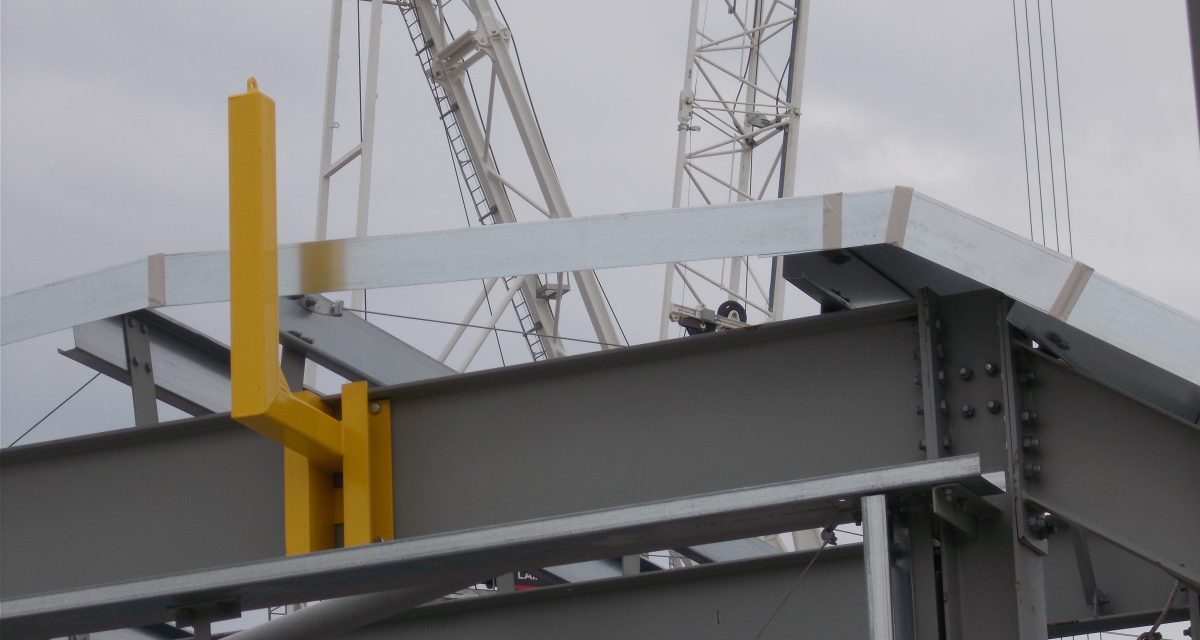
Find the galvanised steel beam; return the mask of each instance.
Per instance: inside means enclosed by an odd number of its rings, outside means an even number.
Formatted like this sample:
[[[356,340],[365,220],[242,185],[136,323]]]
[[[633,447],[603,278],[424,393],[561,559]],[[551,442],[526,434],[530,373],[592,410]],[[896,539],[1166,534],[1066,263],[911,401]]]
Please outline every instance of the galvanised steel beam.
[[[159,312],[145,309],[125,315],[93,321],[73,327],[74,348],[59,353],[126,384],[132,383],[122,324],[130,319],[146,327],[156,398],[191,415],[225,412],[229,410],[229,351],[227,346]]]
[[[1092,272],[1092,268],[902,186],[878,191],[556,220],[446,231],[315,242],[279,247],[279,294],[287,295],[433,283],[753,255],[772,255],[848,249],[908,294],[928,286],[943,294],[990,287],[1037,312],[1032,327],[1042,328],[1042,316],[1077,330],[1084,337],[1072,341],[1074,353],[1089,353],[1088,361],[1103,361],[1102,353],[1121,349],[1154,366],[1148,376],[1200,385],[1200,322]],[[157,256],[5,297],[0,305],[0,342],[7,343],[148,307],[229,300],[228,255],[217,252]],[[1181,415],[1200,416],[1200,395],[1185,393],[1179,397],[1169,394],[1159,400]],[[837,200],[837,207],[825,207],[827,198]]]
[[[217,601],[235,602],[242,610],[436,583],[469,583],[528,565],[545,566],[804,528],[815,522],[836,522],[852,518],[863,495],[887,495],[893,499],[927,494],[933,486],[959,482],[985,492],[990,484],[981,475],[978,456],[973,455],[726,491],[382,543],[145,580],[6,600],[0,614],[0,634],[12,638],[51,636],[159,622],[175,609]]]
[[[1038,441],[1036,474],[1025,486],[1026,497],[1057,516],[1079,525],[1196,586],[1200,586],[1200,546],[1197,542],[1200,520],[1200,428],[1115,392],[1041,354],[1030,352],[1024,360],[1025,403],[1033,418],[1026,432]]]

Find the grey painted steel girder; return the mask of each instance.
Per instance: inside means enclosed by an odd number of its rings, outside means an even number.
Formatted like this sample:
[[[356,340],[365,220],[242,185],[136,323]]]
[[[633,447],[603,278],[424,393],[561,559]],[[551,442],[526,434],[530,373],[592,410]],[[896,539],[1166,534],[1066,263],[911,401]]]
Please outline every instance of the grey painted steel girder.
[[[922,404],[922,389],[911,383],[921,366],[912,356],[920,349],[913,305],[902,303],[768,326],[749,332],[715,335],[377,390],[393,402],[397,532],[402,536],[417,536],[724,490],[923,460],[924,421],[912,408]],[[37,594],[276,558],[282,554],[281,459],[277,447],[220,416],[16,448],[0,452],[0,504],[23,517],[0,519],[0,588],[6,601]],[[1105,537],[1183,575],[1195,566],[1195,545],[1174,546],[1200,525],[1195,501],[1182,500],[1198,482],[1195,465],[1158,470],[1116,469],[1116,482],[1129,486],[1098,503],[1055,483],[1064,472],[1082,484],[1115,470],[1088,464],[1057,464],[1088,439],[1097,451],[1134,444],[1153,460],[1197,459],[1200,434],[1193,426],[1125,397],[1055,362],[1033,356],[1020,365],[1056,371],[1036,378],[1054,383],[1021,392],[1049,428],[1068,423],[1039,449],[1045,484],[1029,483],[1030,494]],[[977,361],[1000,350],[994,303],[980,308],[970,296],[943,298],[940,310],[948,324],[947,353]],[[1003,421],[981,410],[976,418],[949,421],[956,453],[977,452],[986,471],[1008,468]],[[1147,477],[1172,501],[1169,514],[1155,521],[1154,545],[1138,544]],[[977,380],[948,387],[948,398],[980,406],[994,391],[979,373]],[[994,575],[1013,559],[977,564],[966,545],[962,575]],[[660,441],[684,448],[669,471],[659,463]],[[1013,542],[1009,532],[977,548],[984,560]],[[757,414],[716,401],[731,386]],[[1120,411],[1076,411],[1107,397]],[[489,480],[496,464],[507,470],[505,484]],[[511,412],[510,404],[541,407],[538,412]],[[706,370],[739,372],[738,376],[695,375]],[[512,416],[500,424],[488,419],[496,414]],[[982,597],[972,611],[989,605]],[[1052,403],[1061,413],[1043,412]]]
[[[116,317],[93,321],[73,328],[75,347],[60,353],[128,385],[131,381],[122,324],[130,318],[146,327],[150,354],[154,364],[153,379],[158,399],[192,415],[228,412],[230,399],[229,368],[229,350],[227,346],[160,313],[147,309]],[[454,374],[453,370],[392,335],[352,313],[334,316],[329,309],[332,305],[323,296],[311,295],[297,298],[282,298],[279,305],[280,341],[287,350],[315,362],[348,379],[368,381],[372,386],[391,385]],[[306,306],[305,298],[313,300]]]
[[[427,536],[140,581],[6,600],[0,616],[0,632],[11,638],[48,636],[156,622],[179,606],[226,600],[236,602],[245,609],[384,590],[417,587],[433,582],[467,584],[526,565],[545,566],[767,533],[846,519],[863,495],[927,493],[935,485],[960,482],[986,494],[991,486],[982,476],[978,456],[973,455],[681,498]]]
[[[557,586],[516,594],[457,600],[416,608],[344,636],[349,640],[369,640],[400,637],[416,640],[450,637],[485,637],[504,640],[538,637],[570,637],[585,640],[619,637],[752,638],[766,626],[762,637],[866,637],[866,606],[861,545],[851,543],[823,550],[803,579],[796,581],[812,559],[812,552],[658,572],[586,584]],[[1093,546],[1096,573],[1116,589],[1099,617],[1084,601],[1070,548],[1050,555],[1046,575],[1048,636],[1057,637],[1150,624],[1159,615],[1163,596],[1171,590],[1171,579],[1122,550],[1102,542]],[[1187,612],[1181,607],[1171,610],[1169,620],[1185,619]],[[1054,538],[1053,546],[1071,545],[1068,539]],[[772,610],[783,602],[776,619],[768,624]]]

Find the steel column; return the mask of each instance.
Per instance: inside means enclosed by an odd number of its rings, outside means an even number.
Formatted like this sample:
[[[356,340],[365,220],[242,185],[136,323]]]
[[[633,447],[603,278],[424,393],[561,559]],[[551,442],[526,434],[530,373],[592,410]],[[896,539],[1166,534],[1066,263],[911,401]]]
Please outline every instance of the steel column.
[[[891,572],[890,535],[888,529],[888,517],[886,496],[881,495],[871,495],[861,499],[865,557],[865,580],[867,595],[869,632],[867,637],[871,640],[891,640],[895,637],[893,626],[893,599]]]
[[[127,370],[129,375],[134,409],[135,425],[140,426],[158,423],[158,416],[156,392],[151,355],[150,340],[146,324],[129,313],[121,318],[123,328]]]

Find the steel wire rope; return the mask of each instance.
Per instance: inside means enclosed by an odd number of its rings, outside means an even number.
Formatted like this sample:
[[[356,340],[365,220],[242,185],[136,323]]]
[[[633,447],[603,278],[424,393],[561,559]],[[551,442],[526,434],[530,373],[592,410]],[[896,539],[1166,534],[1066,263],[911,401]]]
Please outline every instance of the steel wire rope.
[[[755,635],[752,640],[759,640],[793,594],[796,588],[807,574],[814,564],[824,549],[830,544],[828,540],[824,540],[802,571],[793,582],[784,596]]]
[[[1012,0],[1015,48],[1018,76],[1018,82],[1022,131],[1023,157],[1025,172],[1025,176],[1030,237],[1031,241],[1035,240],[1032,212],[1032,201],[1028,158],[1027,129],[1025,110],[1023,77],[1021,73],[1020,43],[1017,17],[1016,0]]]
[[[1050,12],[1054,65],[1056,84],[1056,93],[1059,122],[1060,154],[1063,167],[1064,194],[1069,254],[1073,258],[1073,238],[1070,209],[1069,186],[1065,145],[1065,131],[1063,123],[1062,97],[1057,46],[1056,20],[1053,0],[1050,0]]]
[[[1158,640],[1162,636],[1156,632],[1165,620],[1178,593],[1182,584],[1180,580],[1176,579],[1165,604],[1161,612],[1149,630],[1137,636],[1138,640]]]
[[[441,324],[459,326],[470,328],[479,328],[492,331],[511,333],[525,335],[523,331],[496,327],[429,318],[376,311],[369,311],[345,307],[345,311],[383,316],[388,317]],[[546,335],[545,337],[569,341],[594,344],[604,346],[620,347],[624,345],[582,338],[575,338],[558,335]]]
[[[1053,136],[1049,108],[1048,83],[1045,62],[1045,47],[1043,23],[1043,14],[1041,0],[1037,0],[1036,5],[1038,13],[1039,41],[1039,49],[1043,80],[1043,98],[1047,136],[1047,143],[1049,158],[1049,167],[1051,180],[1052,212],[1054,219],[1054,228],[1056,239],[1056,250],[1061,250],[1059,219],[1057,207],[1057,184],[1054,164],[1053,143]]]
[[[1042,234],[1042,245],[1047,247],[1045,224],[1044,197],[1043,189],[1042,172],[1040,161],[1040,138],[1037,125],[1036,100],[1036,93],[1033,78],[1031,43],[1031,30],[1029,18],[1029,5],[1028,0],[1023,0],[1025,12],[1026,34],[1026,49],[1030,72],[1029,76],[1031,93],[1031,108],[1033,120],[1035,155],[1039,196],[1039,215]]]
[[[38,420],[30,427],[13,441],[6,446],[6,448],[12,447],[37,427],[73,398],[96,379],[100,376],[99,371],[82,385],[69,395],[52,409]]]

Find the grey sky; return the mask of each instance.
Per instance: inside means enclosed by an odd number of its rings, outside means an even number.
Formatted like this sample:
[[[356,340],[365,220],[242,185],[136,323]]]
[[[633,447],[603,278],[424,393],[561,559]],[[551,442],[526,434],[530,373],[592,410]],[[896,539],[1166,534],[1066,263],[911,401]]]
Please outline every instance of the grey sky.
[[[5,0],[2,6],[2,223],[0,288],[6,294],[154,253],[221,249],[227,246],[225,101],[252,73],[278,104],[280,242],[312,239],[329,3],[284,1],[175,3]],[[907,185],[1020,234],[1028,232],[1011,2],[930,2],[815,1],[812,10],[796,193],[800,195]],[[1200,163],[1182,1],[1166,0],[1132,3],[1058,0],[1056,7],[1075,255],[1106,275],[1195,316],[1200,315],[1200,264],[1194,247],[1200,231]],[[687,2],[542,2],[503,0],[556,165],[576,215],[660,208],[670,204],[677,104],[686,38]],[[371,233],[389,233],[461,225],[462,213],[442,132],[396,9],[386,11]],[[92,374],[53,352],[71,346],[68,332],[3,347],[1,442],[6,444]],[[127,388],[101,378],[39,429],[33,440],[75,433],[82,424],[109,428],[131,423]],[[660,272],[656,269],[601,274],[632,342],[656,337]],[[373,309],[456,319],[476,290],[470,283],[431,295],[403,291],[372,294]],[[348,149],[356,132],[352,44],[345,51],[338,148]],[[351,235],[353,173],[335,184],[332,235]],[[223,309],[177,309],[173,314],[224,340]],[[383,324],[423,348],[437,348],[446,331],[397,321]],[[809,309],[793,294],[793,314]]]

